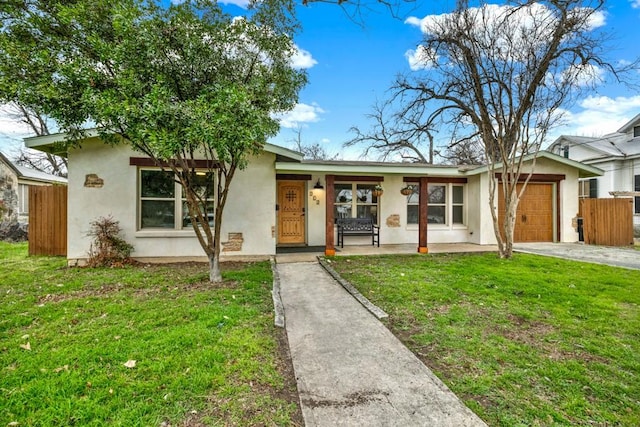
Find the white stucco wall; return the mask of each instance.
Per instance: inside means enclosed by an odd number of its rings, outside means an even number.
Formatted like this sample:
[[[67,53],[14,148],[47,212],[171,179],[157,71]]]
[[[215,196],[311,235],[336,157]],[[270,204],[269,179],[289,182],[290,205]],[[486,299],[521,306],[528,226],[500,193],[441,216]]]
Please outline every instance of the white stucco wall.
[[[383,175],[382,185],[385,193],[380,197],[379,208],[380,244],[413,244],[418,245],[418,224],[407,224],[407,196],[400,194],[400,189],[406,186],[402,175],[392,174]],[[313,194],[320,194],[317,198],[319,203],[313,200],[312,191],[313,185],[319,177],[324,186],[325,178],[324,174],[314,175],[309,183],[308,200],[307,230],[308,242],[310,246],[325,246],[326,196],[326,191],[314,191]],[[479,205],[473,201],[475,197],[465,185],[466,190],[464,195],[465,225],[450,225],[428,224],[428,243],[457,243],[469,241],[469,230],[468,221],[473,217],[472,212]],[[345,246],[350,245],[365,245],[370,244],[370,238],[365,236],[348,236],[344,242]],[[395,226],[394,222],[388,219],[397,214],[399,218],[399,226]],[[334,241],[337,245],[337,231],[334,226]],[[434,183],[439,180],[435,177],[429,179]],[[470,181],[477,182],[478,178],[471,178]]]
[[[573,218],[577,217],[579,200],[578,195],[578,170],[570,166],[567,166],[551,160],[543,158],[539,158],[536,163],[535,168],[535,174],[564,174],[566,178],[558,183],[560,194],[560,206],[555,206],[556,203],[555,196],[553,201],[555,209],[559,209],[560,215],[559,224],[555,224],[554,231],[554,240],[557,235],[555,230],[560,229],[560,242],[574,242],[578,241],[578,236],[577,232],[573,227]],[[487,174],[483,173],[481,176],[480,193],[482,218],[481,219],[481,235],[479,241],[469,240],[475,243],[486,244],[496,244],[496,240],[492,220],[489,209],[489,180]],[[554,223],[556,220],[556,216],[554,212]]]
[[[90,222],[102,216],[111,216],[120,222],[123,238],[135,247],[132,256],[143,259],[179,257],[187,259],[203,257],[204,253],[192,229],[176,230],[137,230],[138,202],[137,166],[129,166],[129,157],[146,157],[122,145],[116,147],[107,145],[96,139],[83,142],[82,148],[69,150],[68,260],[86,259],[92,241],[87,235]],[[223,257],[264,255],[275,254],[275,238],[271,228],[275,226],[275,171],[273,165],[276,157],[271,154],[265,154],[251,159],[248,168],[236,174],[231,185],[231,193],[224,212],[222,232],[222,242],[228,241],[228,233],[243,233],[242,251],[224,252]],[[85,179],[87,174],[94,174],[104,181],[101,188],[85,187]]]

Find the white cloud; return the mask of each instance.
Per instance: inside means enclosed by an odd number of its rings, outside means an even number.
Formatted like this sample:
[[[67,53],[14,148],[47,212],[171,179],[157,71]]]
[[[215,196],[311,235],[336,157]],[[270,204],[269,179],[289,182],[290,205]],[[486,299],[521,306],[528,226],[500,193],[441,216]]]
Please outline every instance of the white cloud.
[[[282,113],[275,116],[279,120],[282,127],[289,128],[295,128],[305,123],[319,122],[321,113],[324,113],[324,110],[314,103],[310,105],[309,104],[299,103],[290,111],[286,113]]]
[[[434,63],[438,60],[438,57],[433,50],[428,49],[421,45],[420,45],[414,50],[407,50],[405,53],[405,57],[408,61],[411,70],[415,71],[423,69],[428,69],[432,67]]]
[[[640,8],[640,0],[632,0],[631,2],[631,6],[634,8]]]
[[[605,74],[605,70],[602,68],[592,64],[587,64],[585,65],[572,65],[567,69],[555,76],[548,76],[550,83],[555,81],[555,84],[561,85],[570,84],[576,87],[585,87],[596,86],[604,81]]]
[[[640,95],[628,97],[619,97],[613,98],[605,96],[589,96],[579,103],[579,108],[573,111],[564,111],[563,119],[564,125],[554,129],[548,136],[547,141],[552,142],[559,136],[563,134],[568,135],[597,137],[617,131],[621,127],[638,114],[640,110]]]
[[[328,144],[332,141],[328,138],[322,138],[320,141],[320,142],[326,144]]]
[[[249,1],[247,0],[222,0],[224,1],[219,1],[219,3],[226,4],[232,4],[245,9],[248,7],[249,3]]]
[[[295,51],[291,59],[291,67],[299,69],[305,69],[310,68],[317,64],[317,62],[312,56],[310,52],[302,49],[295,44]]]
[[[526,6],[517,9],[513,6],[505,5],[488,4],[481,7],[473,7],[468,9],[477,37],[481,39],[492,37],[497,32],[503,36],[504,40],[491,40],[494,47],[492,54],[498,57],[504,56],[508,60],[520,52],[513,52],[513,47],[537,41],[541,44],[550,38],[554,29],[552,25],[546,25],[554,19],[552,10],[538,2],[531,2]],[[441,14],[439,15],[428,15],[421,19],[416,17],[410,17],[405,20],[405,24],[416,26],[425,34],[438,34],[447,21],[456,17],[452,14]],[[585,26],[585,30],[590,31],[606,24],[606,13],[588,8],[574,8],[571,13],[576,16],[585,16],[589,13]],[[408,51],[405,55],[412,69],[419,69],[420,59],[420,55],[413,51]],[[502,25],[503,19],[509,14],[509,22],[517,24],[520,30],[515,29],[505,32]],[[526,41],[517,41],[518,37],[527,37]],[[636,0],[640,4],[640,0]]]

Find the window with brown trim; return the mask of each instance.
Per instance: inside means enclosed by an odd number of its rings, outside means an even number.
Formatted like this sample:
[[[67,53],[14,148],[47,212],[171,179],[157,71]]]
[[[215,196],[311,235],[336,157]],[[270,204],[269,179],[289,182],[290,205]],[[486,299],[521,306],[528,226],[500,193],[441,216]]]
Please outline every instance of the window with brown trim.
[[[336,221],[339,218],[373,218],[374,223],[378,224],[379,198],[373,195],[373,191],[377,183],[355,182],[341,182],[334,184],[335,193],[334,208],[334,217]]]
[[[464,194],[464,185],[448,183],[428,183],[428,206],[427,213],[428,223],[432,224],[451,225],[465,225]],[[412,184],[413,192],[407,196],[407,224],[419,224],[419,184]]]
[[[186,200],[181,186],[176,180],[174,174],[170,171],[155,169],[139,169],[139,208],[138,229],[186,229],[191,228],[191,220]],[[195,171],[192,180],[196,186],[196,191],[206,203],[206,210],[210,225],[213,225],[214,216],[214,195],[213,174],[205,172]]]

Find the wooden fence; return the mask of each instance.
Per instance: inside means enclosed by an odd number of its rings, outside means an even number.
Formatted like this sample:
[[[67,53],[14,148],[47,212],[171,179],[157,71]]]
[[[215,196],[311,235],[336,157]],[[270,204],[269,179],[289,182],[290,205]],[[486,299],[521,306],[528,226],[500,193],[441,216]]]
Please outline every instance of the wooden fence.
[[[584,242],[588,244],[612,246],[624,246],[633,245],[634,241],[633,231],[633,199],[629,198],[604,198],[600,199],[590,198],[580,199],[580,211],[579,216],[583,217],[583,224]]]
[[[57,185],[53,186],[29,186],[29,255],[41,255],[66,256],[67,252],[67,186]]]

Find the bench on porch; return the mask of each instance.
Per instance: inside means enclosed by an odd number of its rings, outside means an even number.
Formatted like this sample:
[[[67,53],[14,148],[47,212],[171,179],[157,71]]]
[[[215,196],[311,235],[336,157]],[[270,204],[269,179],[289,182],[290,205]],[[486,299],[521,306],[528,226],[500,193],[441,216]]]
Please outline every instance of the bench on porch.
[[[339,218],[337,221],[338,241],[338,245],[343,248],[344,246],[344,239],[345,235],[350,236],[371,236],[372,241],[372,245],[380,246],[379,230],[379,226],[375,225],[372,218]]]

